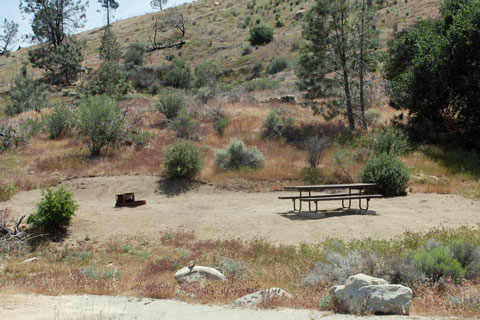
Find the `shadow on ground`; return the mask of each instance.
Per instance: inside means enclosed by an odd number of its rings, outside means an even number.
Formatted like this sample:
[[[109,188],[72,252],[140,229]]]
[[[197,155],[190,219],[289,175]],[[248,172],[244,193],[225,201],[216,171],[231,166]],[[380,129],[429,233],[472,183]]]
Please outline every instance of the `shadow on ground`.
[[[188,178],[180,178],[176,179],[162,179],[158,181],[158,187],[154,193],[165,195],[169,197],[177,196],[193,190],[197,190],[203,183],[199,181],[187,179]]]
[[[366,210],[354,209],[347,209],[337,208],[339,209],[327,210],[320,210],[317,212],[302,211],[298,212],[293,211],[276,213],[283,217],[293,221],[300,220],[310,220],[325,219],[329,218],[346,216],[357,215],[366,215],[375,216],[377,215],[376,211],[370,210],[364,211]]]

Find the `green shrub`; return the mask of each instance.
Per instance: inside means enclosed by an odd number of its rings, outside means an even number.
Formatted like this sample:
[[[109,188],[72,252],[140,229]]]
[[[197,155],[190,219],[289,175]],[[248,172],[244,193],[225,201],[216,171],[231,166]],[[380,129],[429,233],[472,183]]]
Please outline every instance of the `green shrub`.
[[[216,64],[212,60],[208,60],[201,63],[196,66],[194,71],[196,79],[195,84],[196,88],[206,87],[210,87],[216,85],[220,74],[220,72]]]
[[[162,86],[162,80],[167,69],[163,66],[156,67],[150,66],[144,66],[142,67],[138,67],[128,72],[128,79],[131,80],[133,86],[138,90],[145,91],[153,95],[157,94],[160,90]]]
[[[216,117],[213,124],[214,128],[218,134],[219,136],[223,136],[225,130],[230,124],[229,120],[224,116],[218,116],[220,117]]]
[[[261,91],[273,89],[277,88],[279,86],[279,82],[275,80],[273,80],[266,78],[258,78],[260,79],[255,79],[245,82],[245,90],[249,92],[257,91]]]
[[[211,99],[212,99],[216,96],[217,90],[218,89],[214,86],[208,86],[210,87],[205,87],[199,88],[195,96],[196,99],[202,103],[205,104]]]
[[[325,183],[326,182],[326,178],[325,173],[321,170],[315,167],[311,167],[313,168],[305,168],[300,171],[300,175],[303,181],[308,184],[313,185],[320,185]]]
[[[177,89],[170,88],[162,90],[159,96],[157,106],[156,104],[156,109],[167,117],[167,119],[175,119],[178,115],[182,109],[184,109],[186,105],[186,101],[184,91]]]
[[[280,58],[274,59],[269,65],[267,68],[267,72],[270,74],[275,74],[284,70],[288,68],[289,64],[287,59],[282,57]]]
[[[166,170],[166,177],[171,178],[188,177],[190,178],[200,172],[203,166],[203,162],[201,158],[199,148],[192,144],[191,142],[183,140],[177,140],[174,144],[167,148],[163,163]]]
[[[52,139],[56,139],[68,133],[69,130],[74,126],[75,122],[75,117],[74,113],[65,106],[61,105],[62,106],[56,106],[50,115],[46,117],[46,128],[49,133],[49,137]]]
[[[421,270],[428,276],[436,281],[443,277],[451,278],[454,282],[459,283],[463,277],[465,271],[460,264],[445,247],[441,246],[429,250],[428,248],[423,247],[414,252],[411,258],[412,261],[417,268]]]
[[[13,182],[6,181],[0,183],[0,202],[7,201],[14,195],[17,189],[16,184],[17,183]]]
[[[254,147],[251,149],[246,148],[244,142],[240,140],[232,139],[226,149],[227,150],[217,150],[216,155],[216,163],[219,169],[223,170],[232,169],[238,169],[243,167],[248,168],[257,168],[263,165],[264,161],[264,158],[262,153],[258,151],[256,147]]]
[[[461,240],[455,239],[449,246],[451,252],[454,258],[460,263],[462,267],[466,269],[465,277],[472,280],[476,280],[480,275],[480,247],[472,243]]]
[[[267,117],[263,123],[261,130],[261,137],[264,139],[281,137],[283,132],[284,124],[282,119],[277,113],[275,110],[271,110]]]
[[[105,94],[111,97],[119,97],[123,95],[127,92],[128,86],[127,78],[127,74],[119,63],[111,61],[105,62],[92,74],[91,79],[81,90],[86,94],[97,95],[101,94]]]
[[[250,36],[249,41],[252,46],[268,44],[269,43],[273,40],[274,34],[273,28],[270,27],[266,25],[258,24],[257,24],[250,29]]]
[[[408,152],[409,148],[408,140],[404,133],[400,130],[396,128],[387,128],[377,133],[373,139],[371,147],[375,155],[379,155],[384,153],[395,156],[402,155]]]
[[[92,96],[81,99],[79,107],[79,127],[80,131],[85,137],[85,141],[90,151],[92,156],[98,156],[105,147],[111,146],[117,144],[123,137],[125,130],[124,116],[116,101],[108,96],[103,95],[101,96]]]
[[[172,125],[172,129],[176,132],[176,137],[178,138],[192,140],[200,140],[200,122],[193,119],[186,111],[182,111],[178,117],[174,121]]]
[[[48,106],[47,87],[48,86],[34,79],[27,74],[26,67],[24,66],[20,74],[16,76],[11,90],[7,93],[12,103],[6,106],[5,111],[6,115],[15,115],[31,109],[40,110]]]
[[[75,213],[75,212],[79,207],[73,198],[73,193],[62,186],[60,186],[55,192],[51,188],[47,188],[42,191],[43,198],[37,206],[37,211],[28,217],[27,222],[29,224],[34,228],[39,228],[48,232],[52,232],[69,225],[72,217]]]
[[[127,70],[132,70],[143,65],[144,61],[145,47],[143,44],[139,43],[135,43],[131,45],[130,45],[125,53],[123,57],[126,71]]]
[[[223,274],[229,279],[233,279],[240,280],[243,276],[245,272],[245,268],[244,264],[240,261],[232,259],[226,259],[221,263],[214,267],[218,270]]]
[[[177,88],[181,88],[186,89],[190,88],[193,77],[192,73],[190,69],[185,60],[177,58],[175,58],[170,65],[167,70],[165,74],[165,84],[172,87]]]
[[[368,160],[360,176],[361,182],[373,183],[377,184],[376,188],[378,192],[386,196],[392,196],[404,194],[409,180],[409,172],[405,165],[394,157],[394,156],[386,154],[381,154]]]

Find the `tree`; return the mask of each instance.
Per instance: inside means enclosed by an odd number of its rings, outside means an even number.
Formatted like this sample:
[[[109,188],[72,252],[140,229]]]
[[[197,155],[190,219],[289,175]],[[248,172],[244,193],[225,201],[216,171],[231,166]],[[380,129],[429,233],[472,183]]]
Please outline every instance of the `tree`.
[[[110,11],[113,10],[117,9],[119,7],[119,3],[117,1],[113,0],[97,0],[97,2],[101,4],[102,8],[105,8],[107,16],[107,28],[110,24]]]
[[[85,11],[85,3],[81,0],[20,0],[20,10],[27,14],[33,14],[32,25],[32,40],[43,45],[38,48],[29,51],[29,60],[36,67],[45,69],[48,73],[51,82],[69,85],[75,80],[80,70],[80,64],[83,59],[80,45],[76,43],[69,35],[82,26],[86,18]]]
[[[392,105],[409,111],[411,125],[423,128],[429,128],[426,124],[430,123],[435,135],[442,133],[454,133],[465,146],[472,148],[480,149],[480,143],[478,139],[480,132],[480,110],[477,105],[480,100],[480,54],[480,0],[445,0],[441,8],[441,18],[418,22],[414,27],[399,35],[390,43],[385,64],[385,76],[390,83],[388,92]],[[424,137],[415,136],[419,139]]]
[[[91,79],[83,88],[84,93],[94,95],[105,94],[111,97],[120,97],[126,93],[128,88],[127,74],[124,70],[123,66],[116,62],[112,61],[106,61],[92,74]]]
[[[166,4],[167,4],[168,0],[151,0],[150,4],[151,4],[152,9],[157,9],[161,11]]]
[[[9,22],[6,18],[2,27],[3,31],[3,35],[0,35],[0,43],[2,43],[0,49],[0,56],[6,54],[9,45],[12,45],[18,32],[19,24],[14,22],[13,20]]]
[[[23,66],[20,74],[15,77],[13,88],[7,93],[12,103],[13,104],[7,105],[5,112],[9,115],[15,115],[31,109],[39,111],[43,108],[48,106],[48,98],[46,89],[46,85],[34,79],[27,74],[26,66]]]
[[[306,23],[303,29],[303,35],[307,42],[301,51],[299,65],[297,69],[297,74],[300,80],[298,84],[299,88],[307,91],[306,96],[309,100],[324,99],[324,108],[315,107],[315,111],[322,114],[327,118],[331,118],[337,115],[341,109],[346,109],[345,113],[351,130],[355,130],[355,107],[358,101],[357,92],[361,94],[361,103],[363,110],[365,106],[364,93],[365,89],[363,81],[368,62],[376,63],[370,56],[376,45],[376,32],[373,31],[368,6],[364,0],[341,0],[337,1],[317,0],[315,4],[306,15]],[[359,76],[362,81],[361,85],[357,84]]]
[[[101,152],[104,148],[118,143],[124,133],[124,115],[115,100],[105,95],[100,96],[90,96],[81,100],[79,107],[79,125],[80,131],[85,137],[85,142],[90,150],[92,156],[99,156]]]
[[[101,37],[101,45],[99,49],[99,56],[101,60],[108,61],[118,61],[121,57],[121,51],[115,35],[109,26],[107,26],[104,33]]]
[[[179,49],[185,44],[184,37],[186,32],[186,28],[187,20],[182,11],[178,8],[170,8],[166,14],[164,21],[160,23],[157,17],[152,27],[152,32],[149,36],[150,46],[145,52],[152,52],[157,50],[161,50],[175,47]],[[180,33],[173,37],[165,43],[159,43],[157,40],[158,33],[162,31],[165,27],[172,28]]]

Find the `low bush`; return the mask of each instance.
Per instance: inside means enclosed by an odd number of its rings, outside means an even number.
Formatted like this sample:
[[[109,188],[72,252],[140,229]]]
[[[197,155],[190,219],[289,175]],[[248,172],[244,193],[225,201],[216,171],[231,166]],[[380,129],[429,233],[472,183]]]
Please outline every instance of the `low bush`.
[[[23,67],[21,73],[15,77],[12,89],[7,94],[11,100],[11,104],[8,104],[5,109],[5,113],[8,115],[12,115],[19,114],[30,109],[34,109],[38,111],[48,106],[47,85],[39,81],[34,79],[27,74],[26,67]]]
[[[326,180],[326,176],[324,172],[318,168],[314,167],[315,168],[305,168],[300,171],[300,175],[303,181],[308,184],[313,185],[318,185],[325,184]]]
[[[232,169],[238,169],[243,167],[248,168],[257,168],[262,166],[264,162],[264,158],[262,153],[258,151],[256,147],[254,147],[251,149],[247,149],[243,141],[239,140],[232,139],[225,150],[217,150],[216,155],[216,163],[219,169],[223,170]]]
[[[181,110],[185,108],[186,104],[186,100],[185,95],[183,90],[175,89],[171,88],[169,89],[165,89],[161,91],[159,96],[157,106],[156,104],[156,109],[167,117],[167,119],[174,119],[177,117]]]
[[[210,87],[205,87],[199,88],[196,94],[195,93],[195,98],[202,103],[205,104],[210,100],[214,98],[216,98],[215,97],[217,93],[217,88],[214,86],[208,86]]]
[[[167,69],[165,75],[164,79],[166,85],[171,87],[178,88],[187,89],[191,87],[191,83],[193,79],[193,76],[189,66],[185,60],[177,58],[175,58]]]
[[[175,178],[186,177],[191,178],[200,172],[203,166],[203,161],[202,161],[199,148],[194,145],[190,142],[185,140],[177,140],[175,143],[167,148],[163,163],[165,167],[165,173],[168,178]]]
[[[178,117],[174,121],[172,125],[172,129],[176,132],[176,137],[181,139],[196,140],[196,141],[200,140],[200,122],[196,120],[192,119],[192,118],[186,111],[182,111]]]
[[[195,82],[195,86],[198,88],[215,86],[217,84],[218,78],[220,74],[220,71],[215,63],[211,59],[201,63],[196,66],[194,70],[195,75],[196,79]]]
[[[281,137],[283,133],[284,125],[282,118],[279,116],[275,110],[271,110],[267,117],[263,123],[261,130],[261,136],[263,139],[272,138],[276,138]]]
[[[145,47],[146,46],[140,43],[135,43],[131,45],[130,45],[126,51],[123,57],[125,66],[125,69],[129,71],[134,69],[143,65],[144,61]]]
[[[311,168],[317,168],[321,158],[330,145],[330,141],[329,141],[328,137],[313,136],[308,139],[305,143],[306,151],[307,149],[308,161]]]
[[[122,66],[118,62],[106,61],[92,74],[91,79],[86,85],[81,88],[84,94],[95,95],[105,94],[111,97],[121,97],[126,93],[128,88],[127,75]]]
[[[162,86],[163,82],[162,81],[167,68],[163,66],[156,67],[150,66],[145,66],[141,67],[138,67],[130,71],[129,72],[128,78],[132,83],[133,87],[134,87],[138,90],[144,91],[151,94],[157,94],[160,90]]]
[[[261,91],[273,89],[277,88],[279,86],[279,82],[275,80],[273,80],[266,78],[258,78],[260,79],[255,79],[245,82],[245,90],[249,92],[257,91]]]
[[[16,184],[15,182],[4,181],[0,183],[0,202],[7,201],[14,195],[17,189]]]
[[[386,196],[392,196],[405,194],[405,192],[409,179],[409,172],[407,167],[393,156],[388,154],[381,154],[368,160],[360,176],[361,182],[372,183],[376,183],[376,191]]]
[[[214,267],[218,270],[228,278],[228,279],[239,280],[242,278],[245,272],[245,268],[244,264],[240,261],[232,259],[226,259],[221,263]]]
[[[274,59],[269,65],[267,68],[267,72],[270,74],[275,74],[280,72],[288,68],[289,64],[287,59],[282,57],[280,58]]]
[[[268,44],[269,43],[273,40],[274,34],[273,28],[270,27],[266,25],[261,24],[257,24],[250,29],[250,36],[249,41],[252,46]]]
[[[27,222],[29,224],[34,228],[38,228],[49,232],[53,232],[64,227],[69,225],[72,217],[78,209],[79,207],[73,198],[72,192],[66,189],[62,185],[55,192],[52,188],[47,188],[42,191],[43,198],[37,206],[37,211],[28,217]]]
[[[225,130],[230,124],[229,119],[222,115],[221,116],[215,117],[214,122],[213,124],[214,128],[218,134],[218,135],[222,137],[225,131]]]
[[[61,105],[62,106],[56,106],[53,110],[51,114],[45,118],[46,128],[49,134],[50,139],[56,139],[63,136],[69,132],[75,125],[75,114],[69,109],[65,106]]]
[[[459,283],[465,274],[465,270],[460,263],[452,255],[447,248],[440,246],[430,250],[426,247],[422,247],[412,254],[411,259],[415,266],[435,281],[439,280],[442,277],[447,277],[452,279],[455,283]]]
[[[408,140],[404,133],[400,130],[396,128],[388,128],[383,130],[382,130],[376,134],[372,142],[371,148],[375,155],[386,154],[394,156],[402,155],[408,152],[409,148]]]

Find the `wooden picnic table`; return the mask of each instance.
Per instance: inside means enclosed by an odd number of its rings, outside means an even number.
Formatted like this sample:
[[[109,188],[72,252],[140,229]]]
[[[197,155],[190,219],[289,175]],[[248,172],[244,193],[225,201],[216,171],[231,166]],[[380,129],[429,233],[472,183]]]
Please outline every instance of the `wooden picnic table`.
[[[384,196],[380,194],[361,193],[364,189],[376,187],[376,183],[353,183],[351,184],[339,184],[317,185],[289,186],[285,187],[284,190],[293,191],[299,191],[299,196],[283,196],[278,199],[292,199],[294,211],[301,211],[302,207],[302,202],[309,202],[309,212],[318,212],[318,201],[342,200],[342,208],[351,208],[351,200],[359,200],[359,207],[363,210],[368,210],[369,200],[372,198],[379,198]],[[325,195],[312,195],[312,192],[319,192],[333,189],[348,189],[348,193],[337,193]],[[367,204],[365,209],[362,208],[361,203],[361,199],[365,199]],[[311,207],[311,202],[315,202],[316,207],[313,211]],[[296,200],[299,200],[299,210],[296,209]],[[345,206],[344,201],[348,200],[348,206]],[[308,196],[301,193],[308,192]],[[352,191],[358,191],[353,193]]]

